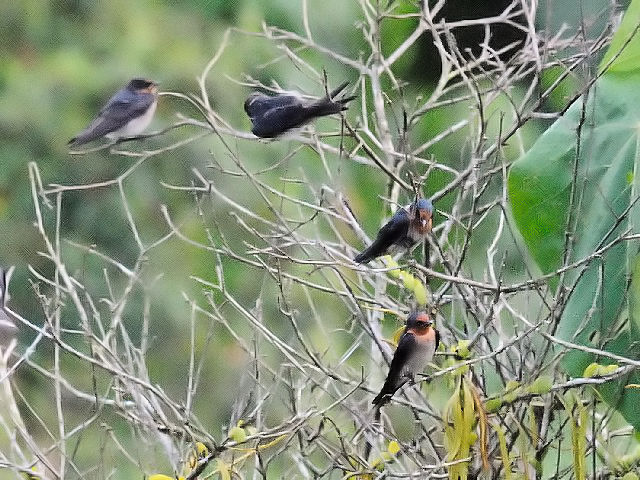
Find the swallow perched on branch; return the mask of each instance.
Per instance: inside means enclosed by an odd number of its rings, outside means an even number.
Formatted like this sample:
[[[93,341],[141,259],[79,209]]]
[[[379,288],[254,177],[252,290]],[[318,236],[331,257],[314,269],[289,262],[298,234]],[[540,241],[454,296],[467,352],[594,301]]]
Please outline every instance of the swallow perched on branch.
[[[138,135],[144,131],[150,123],[156,110],[158,94],[158,84],[148,79],[134,78],[123,88],[113,95],[88,127],[68,142],[69,146],[78,146],[103,137],[113,140],[125,137]]]
[[[405,328],[401,336],[396,350],[393,357],[387,378],[379,394],[373,399],[372,404],[380,407],[389,401],[396,391],[406,383],[413,380],[416,373],[420,373],[432,359],[438,347],[440,339],[439,332],[433,328],[432,323],[427,313],[423,312],[415,312],[410,314],[407,319]]]
[[[419,243],[425,240],[432,227],[432,217],[433,207],[430,199],[420,198],[407,206],[399,208],[390,220],[380,229],[374,242],[354,259],[356,263],[366,263],[378,257],[388,254],[393,254],[401,250],[409,250]]]
[[[298,92],[293,92],[271,96],[256,92],[252,93],[244,103],[244,108],[252,123],[252,134],[262,138],[275,138],[294,128],[300,127],[319,117],[339,113],[348,109],[347,103],[356,97],[350,96],[336,99],[349,83],[345,82],[320,100],[305,100]]]

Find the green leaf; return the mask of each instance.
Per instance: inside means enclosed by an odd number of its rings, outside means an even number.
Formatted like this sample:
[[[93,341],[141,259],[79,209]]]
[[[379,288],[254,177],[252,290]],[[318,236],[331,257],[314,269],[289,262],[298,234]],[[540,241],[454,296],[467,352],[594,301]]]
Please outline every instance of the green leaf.
[[[587,413],[586,409],[579,400],[574,392],[567,392],[564,397],[565,401],[565,408],[570,420],[574,477],[578,480],[585,480],[586,428]],[[575,404],[577,412],[572,409]]]
[[[514,380],[507,381],[505,388],[505,392],[503,396],[503,400],[508,403],[513,403],[520,393],[519,389],[520,383]]]
[[[457,345],[456,350],[456,354],[463,359],[468,359],[471,355],[469,348],[470,341],[468,340],[460,340]]]
[[[500,453],[503,465],[503,473],[505,480],[511,480],[512,476],[511,466],[511,462],[504,432],[500,425],[494,423],[493,427],[498,437],[500,449]]]
[[[501,407],[503,403],[502,399],[498,398],[494,398],[496,399],[490,399],[485,402],[485,409],[486,409],[488,413],[493,413],[499,410]]]
[[[635,259],[632,272],[632,281],[629,293],[629,312],[632,328],[635,326],[637,332],[640,328],[640,254]]]
[[[216,462],[216,469],[218,472],[220,476],[220,480],[231,480],[231,476],[229,466],[221,459],[217,459]]]
[[[551,389],[553,385],[553,380],[550,376],[546,375],[542,375],[536,379],[528,388],[528,392],[535,394],[540,395],[548,393]]]
[[[637,70],[640,63],[640,33],[637,26],[640,25],[640,2],[634,0],[630,4],[618,29],[615,34],[607,51],[600,64],[600,69],[602,69],[619,53],[620,53],[606,71],[619,73]]]
[[[230,429],[228,434],[230,438],[234,441],[238,443],[242,443],[246,441],[247,436],[245,430],[239,426],[235,426]]]
[[[586,258],[628,230],[638,234],[640,230],[640,204],[637,200],[640,188],[640,108],[640,88],[640,34],[633,34],[640,19],[640,0],[633,0],[601,66],[605,65],[626,44],[623,52],[588,92],[571,106],[538,140],[526,154],[513,164],[508,179],[508,187],[514,219],[533,257],[545,274],[562,267],[566,240],[566,230],[572,229],[573,248],[568,263]],[[564,310],[557,331],[557,337],[577,344],[597,348],[636,359],[640,358],[640,349],[636,340],[640,334],[640,314],[632,307],[629,311],[630,322],[627,327],[627,284],[638,249],[635,242],[620,242],[586,265],[567,271],[566,286],[578,281]],[[603,398],[618,409],[631,424],[640,429],[640,392],[634,389],[621,389],[624,383],[640,383],[640,374],[635,373],[621,381],[608,382],[598,388]],[[587,366],[598,359],[590,353],[572,349],[563,358],[563,367],[572,377],[582,376]],[[639,282],[640,271],[633,274],[634,284]],[[570,210],[575,222],[568,224]],[[555,277],[551,282],[553,287],[557,286]],[[571,202],[572,187],[575,194]]]
[[[593,362],[587,366],[584,371],[582,376],[585,378],[590,378],[595,376],[598,375],[599,370],[600,366],[597,362]]]

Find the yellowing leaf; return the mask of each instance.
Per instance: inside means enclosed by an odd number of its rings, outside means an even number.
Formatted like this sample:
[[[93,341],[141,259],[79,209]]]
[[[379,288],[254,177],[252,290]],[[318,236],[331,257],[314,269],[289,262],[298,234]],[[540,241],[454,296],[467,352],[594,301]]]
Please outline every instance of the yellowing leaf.
[[[245,430],[240,427],[236,426],[230,429],[228,434],[230,438],[234,441],[238,443],[242,443],[246,441],[247,436]]]
[[[585,463],[586,451],[587,410],[582,404],[573,392],[567,392],[564,396],[565,409],[568,415],[570,420],[573,463],[574,477],[579,480],[584,480],[586,477],[586,467]],[[576,405],[577,414],[577,418],[572,405]]]
[[[403,272],[399,269],[395,269],[393,270],[389,270],[388,274],[393,278],[398,279],[400,279],[402,275]]]
[[[488,420],[486,412],[478,390],[473,383],[469,380],[469,388],[473,398],[474,409],[476,413],[478,429],[480,434],[480,446],[479,444],[483,468],[485,471],[489,469],[488,440]]]
[[[153,474],[148,477],[148,480],[175,480],[175,477],[171,477],[163,474]]]
[[[382,257],[384,264],[389,268],[394,270],[389,270],[388,274],[393,278],[400,279],[403,272],[399,268],[398,264],[392,257],[387,255],[387,256]]]
[[[460,381],[458,381],[452,395],[448,401],[445,407],[443,416],[445,421],[445,447],[447,451],[447,457],[450,461],[456,458],[461,448],[462,440],[461,432],[456,429],[461,424],[462,416],[460,401]]]
[[[221,459],[217,459],[216,464],[217,464],[216,469],[220,475],[220,479],[223,480],[231,480],[231,477],[228,465],[222,460]]]
[[[426,305],[428,302],[428,292],[424,284],[417,278],[409,272],[400,269],[398,263],[393,260],[390,256],[385,256],[383,259],[385,266],[391,269],[387,272],[391,277],[402,281],[405,288],[413,293],[418,305]]]
[[[615,372],[619,367],[617,364],[605,365],[601,365],[595,362],[588,365],[585,369],[583,373],[583,377],[587,378],[603,376],[611,374]]]
[[[400,340],[400,338],[404,330],[404,327],[399,327],[394,333],[392,337],[392,340],[393,344],[397,346]]]
[[[25,472],[22,472],[22,474],[26,480],[39,480],[42,478],[41,477],[37,475],[38,469],[36,466],[32,466],[30,470],[35,473],[33,475]]]
[[[594,363],[589,364],[585,369],[583,373],[583,377],[588,378],[590,378],[596,376],[599,369],[599,364],[594,362]]]
[[[383,257],[382,258],[386,266],[390,268],[398,268],[399,266],[397,262],[389,255],[386,255]]]
[[[500,453],[503,465],[504,479],[507,480],[511,480],[512,476],[511,467],[511,462],[508,451],[504,432],[500,425],[494,424],[493,427],[498,437],[500,449]]]
[[[388,452],[392,455],[396,455],[401,449],[399,443],[396,441],[390,441],[388,447]]]
[[[199,460],[207,456],[209,452],[207,447],[201,442],[196,442],[195,447],[191,450],[189,454],[188,459],[185,463],[185,470],[188,475],[192,470],[196,468]]]
[[[409,290],[413,291],[417,282],[418,282],[416,278],[412,275],[406,272],[403,272],[402,278],[404,286],[407,290]]]
[[[384,467],[384,461],[382,458],[378,457],[371,463],[371,468],[380,471],[382,471]]]
[[[416,301],[419,305],[426,305],[428,302],[428,293],[426,287],[422,283],[418,281],[415,285],[413,290]]]
[[[200,458],[205,457],[209,454],[208,447],[207,449],[206,445],[201,442],[196,442],[196,449],[197,453]]]

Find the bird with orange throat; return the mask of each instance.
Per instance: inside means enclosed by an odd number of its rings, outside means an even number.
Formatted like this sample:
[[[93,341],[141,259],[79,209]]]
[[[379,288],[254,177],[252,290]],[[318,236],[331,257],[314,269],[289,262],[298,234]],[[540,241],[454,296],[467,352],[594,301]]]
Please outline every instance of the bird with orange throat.
[[[407,319],[406,324],[393,357],[387,378],[379,394],[371,402],[379,408],[389,401],[396,391],[408,382],[413,382],[415,375],[423,371],[426,366],[432,359],[438,347],[440,339],[439,332],[434,328],[429,316],[426,312],[412,312]]]

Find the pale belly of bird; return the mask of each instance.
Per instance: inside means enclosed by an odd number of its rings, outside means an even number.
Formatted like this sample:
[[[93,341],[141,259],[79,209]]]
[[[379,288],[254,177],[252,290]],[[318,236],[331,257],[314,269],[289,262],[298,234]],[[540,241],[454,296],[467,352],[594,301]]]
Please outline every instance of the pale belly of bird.
[[[111,139],[116,139],[124,137],[135,136],[141,134],[148,126],[152,120],[157,106],[157,102],[154,102],[144,114],[130,121],[123,127],[105,136]]]
[[[413,353],[408,359],[402,374],[406,376],[411,376],[423,372],[428,363],[431,361],[435,352],[435,344],[426,342],[418,342]]]
[[[419,231],[417,227],[411,225],[407,233],[407,240],[413,242],[412,245],[421,242],[425,240],[428,234],[426,231],[424,234]]]
[[[405,236],[393,244],[389,246],[389,247],[386,253],[389,255],[394,255],[398,253],[403,253],[411,249],[417,243],[413,239],[408,236]]]

